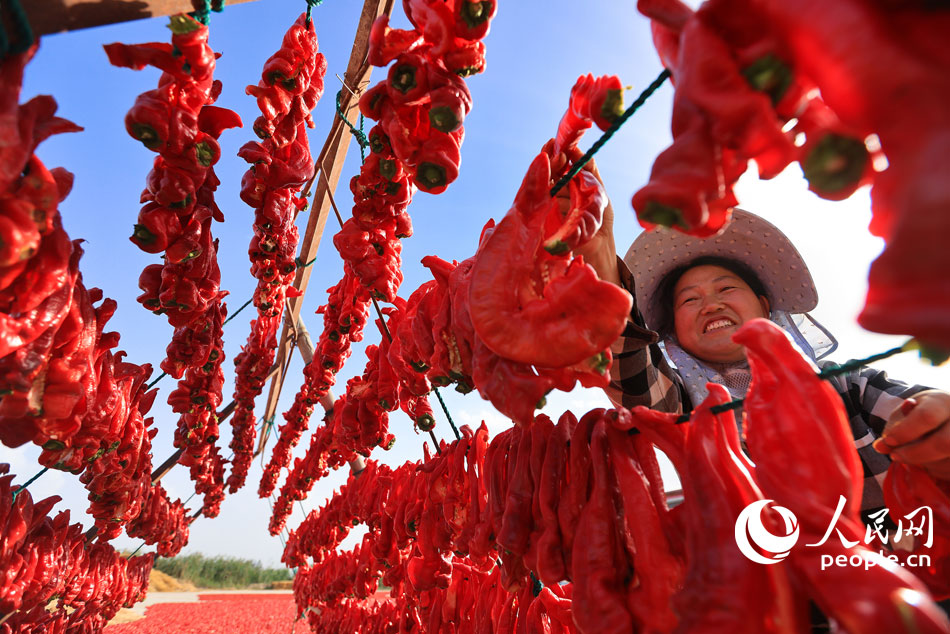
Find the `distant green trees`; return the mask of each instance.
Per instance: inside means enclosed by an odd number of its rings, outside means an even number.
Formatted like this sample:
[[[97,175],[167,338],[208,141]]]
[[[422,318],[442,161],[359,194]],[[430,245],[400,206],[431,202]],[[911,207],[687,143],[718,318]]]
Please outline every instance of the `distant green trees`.
[[[284,568],[264,568],[260,562],[223,556],[207,557],[199,553],[171,558],[157,558],[154,565],[155,569],[178,579],[191,582],[199,588],[244,588],[254,584],[264,584],[276,581],[288,580],[292,578],[291,570]]]

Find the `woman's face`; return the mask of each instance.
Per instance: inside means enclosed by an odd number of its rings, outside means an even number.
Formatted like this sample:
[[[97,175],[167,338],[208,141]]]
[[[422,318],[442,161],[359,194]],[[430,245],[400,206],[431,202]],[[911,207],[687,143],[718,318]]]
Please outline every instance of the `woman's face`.
[[[768,299],[756,295],[742,279],[727,269],[713,265],[701,265],[690,269],[682,275],[674,288],[673,296],[674,308],[674,328],[679,344],[686,352],[702,361],[720,363],[740,361],[746,357],[744,347],[733,342],[731,337],[742,324],[752,319],[769,316]]]

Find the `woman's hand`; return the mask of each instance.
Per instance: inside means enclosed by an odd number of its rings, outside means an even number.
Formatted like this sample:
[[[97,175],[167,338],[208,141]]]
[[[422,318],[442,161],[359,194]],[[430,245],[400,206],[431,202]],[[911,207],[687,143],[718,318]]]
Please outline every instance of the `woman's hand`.
[[[574,256],[581,255],[586,263],[590,264],[595,270],[601,279],[619,285],[620,280],[616,262],[616,250],[613,232],[613,211],[612,206],[608,199],[600,229],[588,242],[573,250]],[[560,189],[556,195],[563,214],[567,213],[570,209],[570,194],[567,186]],[[552,161],[552,174],[557,174],[561,172],[566,161],[566,157],[562,153]],[[603,185],[602,179],[594,161],[590,160],[582,169],[591,173]]]
[[[936,478],[950,480],[950,393],[934,390],[929,390],[920,393],[909,399],[890,416],[882,435],[874,444],[874,448],[883,454],[887,454],[894,460],[922,467]]]

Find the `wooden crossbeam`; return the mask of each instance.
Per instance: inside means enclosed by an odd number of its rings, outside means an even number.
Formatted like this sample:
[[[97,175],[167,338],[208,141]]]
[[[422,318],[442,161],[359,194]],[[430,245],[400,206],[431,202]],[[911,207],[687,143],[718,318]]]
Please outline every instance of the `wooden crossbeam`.
[[[29,20],[34,35],[44,35],[77,30],[122,22],[194,11],[195,8],[191,0],[20,0]],[[252,0],[226,0],[227,5],[239,4]]]

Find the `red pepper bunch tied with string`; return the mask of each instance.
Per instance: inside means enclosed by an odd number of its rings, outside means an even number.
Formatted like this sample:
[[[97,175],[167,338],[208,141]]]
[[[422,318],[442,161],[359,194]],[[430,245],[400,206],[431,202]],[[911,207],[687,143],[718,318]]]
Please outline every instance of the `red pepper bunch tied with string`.
[[[400,628],[439,631],[440,626],[475,618],[488,632],[519,623],[564,632],[576,632],[572,619],[572,585],[560,586],[564,571],[550,576],[552,585],[536,596],[524,564],[516,580],[506,568],[521,557],[496,547],[509,562],[497,568],[494,537],[502,523],[491,524],[492,508],[509,506],[509,532],[527,520],[522,507],[527,508],[528,533],[531,533],[531,509],[540,503],[531,488],[531,480],[552,473],[551,484],[566,481],[569,433],[565,433],[574,419],[568,415],[561,426],[560,440],[546,444],[544,430],[554,433],[554,425],[539,422],[527,430],[516,428],[500,435],[489,449],[487,428],[483,424],[475,433],[463,425],[461,441],[441,444],[439,456],[431,456],[427,446],[423,463],[405,463],[394,471],[370,461],[365,472],[350,479],[322,508],[314,512],[291,534],[282,560],[288,565],[302,568],[294,585],[299,612],[311,608],[322,614],[346,595],[366,599],[376,590],[374,578],[379,575],[401,608]],[[535,528],[539,541],[560,544],[557,505],[564,492],[547,484],[545,504],[552,509],[542,528],[540,517]],[[591,459],[586,439],[576,437],[584,450],[575,449],[578,475],[576,495],[581,497],[580,508],[586,503]],[[530,463],[516,496],[501,479],[490,483],[489,460],[495,460],[502,478]],[[334,552],[353,526],[362,523],[369,529],[359,548],[347,553]],[[533,434],[540,440],[517,455],[507,455],[502,445],[518,444]],[[552,445],[561,457],[561,468],[545,460]],[[543,550],[544,558],[553,554],[562,561],[561,549]],[[603,409],[586,418],[593,422],[604,419]],[[657,471],[658,491],[663,494]],[[592,423],[584,423],[588,434]],[[580,551],[587,544],[580,539]]]
[[[188,521],[185,517],[187,510],[180,500],[170,501],[166,492],[162,486],[156,483],[150,490],[142,505],[142,509],[139,515],[127,525],[126,532],[129,537],[143,539],[147,545],[157,544],[157,555],[164,557],[175,557],[188,541],[189,533]]]
[[[224,472],[227,461],[222,458],[217,444],[211,444],[207,453],[202,458],[195,458],[186,452],[179,461],[181,465],[189,466],[191,480],[195,483],[195,493],[203,495],[203,503],[200,511],[205,517],[212,518],[217,516],[225,495],[224,488]]]
[[[406,463],[395,470],[369,462],[366,471],[356,476],[352,475],[345,486],[321,509],[310,515],[289,538],[282,560],[288,565],[305,565],[309,557],[319,564],[346,536],[351,526],[362,523],[368,526],[375,539],[374,554],[388,564],[386,570],[400,568],[399,578],[386,574],[393,583],[408,579],[417,591],[444,584],[452,570],[446,559],[449,553],[470,554],[470,542],[474,538],[486,501],[486,491],[479,478],[488,442],[488,429],[483,423],[476,432],[462,425],[462,438],[450,444],[442,443],[438,456],[430,456],[427,444],[423,463]],[[493,565],[486,549],[477,556],[484,569]]]
[[[120,352],[113,357],[111,351],[106,351],[104,371],[99,375],[99,389],[110,392],[108,400],[95,402],[103,409],[88,413],[72,447],[59,450],[44,449],[39,461],[47,466],[63,468],[63,459],[68,463],[83,457],[85,469],[79,478],[89,492],[90,506],[88,512],[96,519],[97,537],[105,542],[119,535],[124,524],[138,516],[151,485],[151,440],[157,432],[156,428],[149,429],[153,420],[143,418],[153,402],[156,392],[146,392],[145,384],[151,368],[121,361],[124,353]],[[90,457],[85,455],[95,448],[95,452]],[[100,412],[106,415],[97,420]]]
[[[404,3],[406,14],[414,28],[410,30],[391,29],[388,24],[388,16],[379,17],[371,30],[368,60],[372,65],[383,67],[393,61],[386,80],[377,84],[361,97],[360,108],[364,115],[379,122],[379,139],[389,147],[396,161],[395,172],[406,171],[417,187],[430,193],[440,193],[457,177],[460,161],[459,149],[464,135],[463,121],[471,108],[471,96],[462,78],[485,70],[485,49],[482,40],[487,34],[497,8],[495,0],[476,2],[465,0],[436,3],[419,0],[409,0]]]
[[[346,265],[350,266],[364,287],[377,299],[389,302],[393,301],[403,278],[401,270],[401,244],[396,234],[391,231],[392,223],[384,224],[369,230],[361,229],[354,219],[348,219],[343,225],[341,231],[334,235],[333,242]]]
[[[252,165],[243,177],[241,198],[255,209],[254,234],[249,247],[252,275],[259,280],[253,299],[258,315],[252,322],[247,342],[235,362],[237,369],[234,394],[236,409],[232,420],[234,457],[228,484],[231,493],[243,486],[252,457],[255,434],[253,411],[254,401],[261,391],[275,358],[276,338],[286,298],[297,294],[293,286],[297,265],[295,258],[299,236],[295,221],[298,211],[306,207],[306,199],[300,196],[301,188],[313,176],[314,166],[306,132],[308,126],[313,127],[311,112],[323,94],[326,59],[319,51],[315,29],[304,13],[285,34],[280,49],[265,62],[261,80],[256,86],[248,86],[246,92],[256,98],[262,113],[253,128],[262,141],[245,143],[238,154]]]
[[[320,563],[344,540],[354,525],[365,524],[373,531],[379,529],[382,507],[392,489],[391,484],[395,474],[391,468],[370,459],[363,470],[357,475],[351,474],[346,483],[318,510],[309,514],[296,530],[290,532],[281,560],[289,567],[306,566],[311,558],[314,563]],[[400,473],[410,467],[403,465],[396,471]]]
[[[219,181],[213,167],[220,157],[219,137],[224,130],[242,125],[238,114],[212,105],[222,90],[220,81],[213,80],[216,55],[208,44],[208,28],[183,13],[171,17],[172,42],[137,45],[111,44],[104,47],[112,65],[140,70],[149,64],[163,71],[157,89],[141,94],[126,117],[126,128],[130,135],[158,154],[141,200],[146,203],[139,215],[132,241],[147,253],[164,253],[164,263],[145,267],[138,283],[144,292],[138,299],[150,311],[167,315],[170,324],[176,329],[161,368],[175,379],[185,378],[173,396],[172,408],[181,413],[176,446],[187,448],[196,459],[206,453],[205,445],[217,439],[217,424],[207,415],[193,416],[190,409],[208,407],[211,400],[220,403],[223,380],[219,368],[225,357],[219,344],[219,327],[225,313],[217,257],[217,241],[212,238],[211,221],[224,219],[213,198]],[[214,398],[201,401],[205,394],[215,394]],[[186,405],[182,393],[189,394]]]
[[[614,285],[599,280],[594,270],[571,252],[591,239],[600,227],[607,202],[602,186],[592,174],[582,170],[568,182],[569,198],[567,211],[550,192],[555,182],[581,157],[576,144],[593,122],[605,127],[622,112],[621,89],[618,78],[581,76],[572,91],[567,112],[560,123],[556,137],[549,141],[531,164],[511,209],[496,226],[490,222],[485,228],[471,268],[457,284],[468,288],[467,298],[459,298],[469,313],[455,333],[456,340],[468,339],[475,387],[499,410],[523,425],[531,422],[534,410],[551,389],[570,390],[578,382],[587,387],[606,385],[611,358],[609,346],[622,331],[632,300]],[[587,310],[596,304],[598,311]]]
[[[389,317],[388,321],[376,320],[377,325],[382,335],[381,344],[368,346],[366,352],[368,360],[363,375],[354,377],[347,383],[346,400],[340,406],[342,410],[335,432],[336,443],[348,451],[366,456],[377,446],[387,450],[393,446],[396,438],[388,432],[388,412],[401,408],[413,421],[417,428],[427,431],[433,428],[435,420],[426,395],[431,388],[428,382],[416,372],[402,359],[398,357],[399,342],[396,338],[397,328],[407,303],[397,297],[395,307],[384,309],[383,313]]]
[[[271,529],[276,534],[290,513],[293,499],[303,499],[315,481],[330,473],[327,468],[314,468],[318,465],[335,468],[343,465],[358,454],[368,456],[374,447],[379,446],[388,450],[395,443],[395,437],[388,433],[388,413],[379,405],[382,399],[378,396],[379,348],[372,344],[366,350],[368,361],[363,375],[355,377],[348,381],[345,395],[335,401],[332,412],[328,414],[326,424],[314,432],[308,452],[303,460],[297,460],[290,472],[276,504]],[[276,480],[277,472],[270,476],[265,470],[265,477],[272,477]],[[286,444],[278,448],[281,452],[285,451]],[[341,460],[341,456],[348,456],[347,460]],[[317,361],[316,356],[311,365]]]
[[[57,207],[72,187],[73,175],[61,168],[49,171],[34,154],[37,145],[52,134],[83,129],[54,115],[57,107],[54,98],[41,95],[22,105],[18,103],[24,68],[36,51],[35,45],[24,53],[5,57],[0,64],[0,128],[4,142],[0,155],[0,331],[0,389],[5,394],[0,409],[0,441],[12,447],[34,440],[43,428],[52,436],[72,436],[77,427],[57,429],[56,422],[67,417],[89,387],[87,376],[93,374],[84,364],[92,353],[95,317],[72,310],[80,251],[63,230]],[[94,326],[92,333],[82,327],[90,323]]]
[[[950,60],[944,36],[950,26],[950,11],[944,5],[937,9],[924,3],[875,3],[864,0],[847,0],[828,13],[824,4],[810,1],[796,6],[794,11],[778,2],[764,2],[764,11],[772,27],[789,50],[796,70],[813,81],[826,105],[849,134],[817,141],[811,158],[825,188],[832,189],[839,183],[864,182],[865,171],[872,176],[870,232],[885,239],[885,250],[871,265],[867,298],[858,322],[865,328],[879,332],[911,335],[942,350],[950,349],[950,282],[940,272],[950,267],[950,258],[943,240],[950,230],[950,184],[945,176],[950,168],[950,157],[945,150],[950,138],[950,113],[945,106],[950,89],[950,76],[945,72]],[[877,173],[864,166],[869,134],[886,158],[877,165]],[[818,190],[807,163],[802,163],[813,190]]]
[[[458,175],[461,158],[460,149],[464,134],[463,122],[473,103],[463,77],[483,71],[485,65],[483,40],[496,10],[496,1],[472,2],[466,0],[438,3],[413,0],[404,4],[413,30],[390,29],[388,16],[380,16],[371,28],[368,59],[371,64],[383,67],[393,62],[386,79],[362,95],[359,104],[362,114],[378,122],[369,134],[370,155],[349,185],[354,196],[353,217],[334,238],[335,246],[363,283],[378,298],[392,303],[402,279],[399,239],[412,235],[412,225],[406,210],[412,195],[411,184],[434,195],[443,192]]]
[[[351,267],[345,264],[343,278],[338,284],[328,290],[328,302],[316,311],[323,314],[324,326],[315,350],[313,360],[304,369],[304,382],[295,396],[294,403],[284,415],[285,422],[280,428],[278,437],[269,462],[264,468],[258,494],[261,498],[268,497],[274,490],[281,470],[289,465],[291,452],[308,426],[314,407],[335,383],[335,376],[349,356],[351,343],[362,341],[370,299],[369,293],[354,274]]]
[[[736,201],[732,186],[754,158],[761,178],[773,178],[793,161],[799,162],[812,191],[826,199],[841,200],[877,178],[871,166],[880,146],[865,141],[878,128],[896,128],[890,98],[899,86],[909,87],[937,70],[936,62],[929,55],[897,54],[898,41],[878,42],[883,34],[870,25],[889,21],[886,8],[869,9],[863,0],[857,0],[837,9],[834,17],[816,13],[818,5],[792,14],[778,3],[755,4],[744,0],[711,0],[694,11],[677,0],[650,0],[637,6],[651,21],[655,46],[676,87],[672,117],[673,144],[656,159],[649,183],[634,195],[633,205],[643,227],[665,225],[698,236],[714,235],[725,224]],[[902,60],[901,68],[884,83],[869,55],[840,44],[841,31],[859,27],[882,59],[889,59],[881,45]],[[919,27],[922,38],[934,42],[946,20],[926,35],[927,12],[922,10],[895,13]],[[820,64],[834,45],[840,47],[834,63]],[[915,98],[902,93],[900,98],[926,111]],[[871,225],[883,228],[885,214]],[[865,116],[876,109],[875,122]],[[844,76],[855,78],[844,83],[839,79]],[[928,95],[934,105],[939,97]]]
[[[140,556],[127,560],[106,543],[87,544],[81,524],[69,524],[69,511],[61,511],[54,518],[48,515],[59,498],[53,497],[34,503],[28,490],[17,490],[12,481],[13,476],[0,476],[0,525],[5,527],[0,546],[0,568],[5,572],[0,581],[0,614],[11,615],[0,627],[2,634],[17,632],[62,632],[79,630],[97,632],[123,607],[130,607],[145,597],[154,555]],[[0,465],[0,475],[8,471],[9,465]]]
[[[275,536],[282,530],[292,510],[293,501],[305,500],[315,481],[328,475],[330,470],[338,468],[355,459],[356,455],[340,447],[335,440],[336,434],[335,427],[340,424],[341,413],[347,397],[343,396],[336,401],[332,414],[328,415],[327,424],[317,428],[311,437],[311,443],[303,459],[297,458],[289,472],[286,480],[274,505],[273,513],[269,526],[270,533]]]
[[[514,594],[506,591],[500,582],[500,569],[496,567],[489,572],[481,570],[464,559],[456,558],[452,562],[453,569],[448,588],[438,588],[420,593],[415,611],[424,631],[438,631],[442,628],[458,628],[471,627],[474,632],[550,632],[554,634],[574,633],[578,631],[572,619],[572,584],[545,587],[538,592],[529,584]]]
[[[323,604],[334,604],[344,597],[368,598],[378,590],[383,564],[372,555],[372,546],[376,537],[368,532],[360,543],[352,551],[332,552],[320,563],[309,569],[305,569],[305,578],[301,580],[299,587],[295,578],[295,596],[299,611],[310,605]],[[300,587],[302,595],[305,584],[307,588],[306,605],[301,605],[301,598],[296,591]]]
[[[594,409],[578,420],[568,411],[555,423],[539,415],[530,427],[513,427],[497,435],[486,450],[483,469],[487,503],[481,514],[471,546],[473,553],[498,551],[499,565],[497,582],[501,590],[516,594],[531,588],[533,578],[545,583],[544,603],[529,610],[532,619],[541,611],[558,624],[583,632],[674,631],[677,620],[670,601],[682,585],[684,571],[682,529],[668,508],[653,445],[644,435],[627,435],[633,420],[629,411]],[[565,580],[574,583],[565,605],[564,596],[553,594]],[[675,416],[663,418],[671,431],[683,432],[672,424]],[[657,413],[646,411],[645,419]]]
[[[222,367],[225,356],[223,350],[223,326],[226,314],[226,306],[222,301],[211,306],[207,314],[207,321],[202,325],[200,334],[209,340],[207,360],[202,366],[187,368],[182,379],[169,395],[168,402],[174,412],[181,415],[175,434],[174,446],[185,449],[187,454],[199,459],[206,455],[219,436],[217,410],[222,401],[222,391],[224,379]]]
[[[210,340],[206,363],[199,367],[189,367],[185,370],[184,377],[169,395],[168,401],[173,411],[180,414],[173,442],[175,446],[185,450],[178,462],[189,467],[197,492],[204,495],[203,514],[207,517],[216,517],[224,494],[224,464],[216,442],[219,436],[217,411],[221,404],[224,379],[222,365],[225,358],[223,350],[223,326],[226,314],[226,306],[222,301],[210,306],[206,321],[201,327],[201,336]],[[191,332],[190,327],[176,330],[176,335],[180,332]]]
[[[212,105],[221,91],[221,82],[212,80],[216,56],[208,44],[208,28],[184,14],[171,18],[172,42],[140,45],[111,44],[104,47],[112,64],[139,70],[150,64],[163,71],[158,88],[140,95],[126,117],[127,132],[157,154],[143,197],[146,206],[141,211],[132,240],[147,253],[164,253],[165,264],[146,268],[140,280],[144,294],[138,299],[149,310],[166,314],[173,327],[179,328],[202,320],[211,306],[220,300],[220,274],[210,233],[211,219],[223,221],[223,216],[213,201],[213,193],[219,182],[212,167],[221,156],[217,139],[223,130],[242,125],[236,113]],[[207,359],[201,350],[190,356],[174,346],[162,368],[176,378],[180,378],[186,366],[201,366]]]

